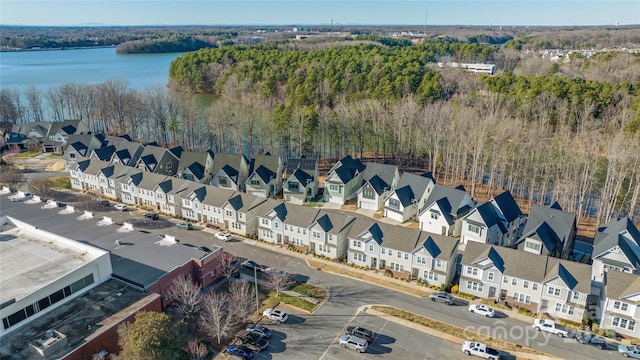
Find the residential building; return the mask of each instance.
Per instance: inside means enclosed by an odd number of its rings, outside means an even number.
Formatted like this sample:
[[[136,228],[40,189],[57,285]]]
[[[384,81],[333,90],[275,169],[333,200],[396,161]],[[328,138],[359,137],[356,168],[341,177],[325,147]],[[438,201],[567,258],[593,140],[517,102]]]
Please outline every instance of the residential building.
[[[217,153],[215,155],[212,170],[212,176],[211,185],[226,189],[237,191],[244,191],[245,187],[245,181],[247,178],[249,170],[246,158],[241,154],[225,154]]]
[[[212,178],[213,161],[214,155],[212,151],[195,152],[189,151],[183,151],[181,154],[177,172],[177,176],[184,179],[204,184],[209,184]]]
[[[604,283],[601,299],[601,315],[599,323],[599,327],[603,329],[613,330],[617,333],[627,337],[640,338],[640,327],[638,326],[640,321],[640,275],[616,271],[609,271],[604,273],[603,279]]]
[[[385,200],[384,204],[385,217],[401,222],[405,222],[410,220],[414,221],[418,221],[418,210],[422,208],[435,185],[435,180],[429,171],[420,175],[404,172],[396,188]]]
[[[429,195],[419,215],[420,225],[420,229],[431,233],[457,237],[460,236],[462,225],[462,218],[471,211],[475,207],[475,203],[461,185],[455,188],[447,187],[439,184],[435,184],[433,190]]]
[[[357,205],[359,208],[379,211],[384,207],[384,200],[396,187],[400,178],[398,169],[396,165],[375,163],[369,161],[366,165],[363,175],[363,183],[357,193]]]
[[[595,235],[593,243],[592,262],[592,277],[596,286],[601,286],[605,272],[613,270],[627,273],[640,274],[640,233],[637,228],[628,217],[617,220],[613,220],[598,229]]]
[[[316,217],[316,218],[309,228],[310,235],[309,239],[310,251],[319,255],[334,259],[346,258],[347,254],[348,240],[348,236],[351,228],[356,222],[356,215],[348,215],[336,211],[322,210]]]
[[[224,223],[223,206],[234,193],[234,191],[209,185],[210,186],[206,186],[206,193],[203,200],[201,202],[203,222],[210,226],[217,228],[224,228]]]
[[[135,166],[137,168],[142,171],[171,176],[176,175],[180,157],[176,156],[176,152],[169,149],[153,145],[146,145]]]
[[[482,298],[502,301],[518,308],[525,308],[537,314],[545,313],[553,318],[559,318],[580,323],[585,314],[591,292],[590,265],[582,264],[494,245],[475,242],[469,242],[464,251],[461,263],[460,291]]]
[[[521,211],[510,192],[506,191],[492,198],[489,202],[479,205],[462,219],[461,240],[462,245],[472,241],[505,246],[512,246],[521,235],[526,221],[526,217]]]
[[[438,286],[450,284],[453,280],[456,273],[456,260],[458,253],[458,246],[459,240],[451,237],[423,232],[421,232],[421,237],[416,248],[412,251],[412,268],[411,272],[412,278],[418,279],[423,283]]]
[[[554,203],[551,207],[545,207],[533,205],[525,225],[522,236],[518,239],[515,245],[518,249],[540,255],[547,255],[566,259],[571,255],[575,241],[577,229],[576,215],[568,212],[564,212],[558,204]]]
[[[52,122],[48,123],[48,130],[45,138],[41,140],[42,148],[43,152],[51,152],[59,154],[62,154],[63,148],[67,142],[69,136],[76,134],[81,135],[90,133],[88,126],[83,122],[79,120],[67,120],[59,122]]]
[[[251,161],[249,172],[249,175],[245,183],[246,192],[251,195],[263,197],[274,197],[282,192],[282,162],[280,156],[270,155],[256,155]]]
[[[142,144],[135,142],[125,141],[121,141],[114,144],[115,150],[111,159],[111,162],[133,167],[136,167],[136,165],[145,148]]]
[[[355,198],[362,184],[363,172],[365,167],[359,159],[353,159],[349,154],[336,163],[329,171],[324,182],[324,195],[325,201],[334,203],[345,204],[349,200]]]
[[[278,204],[272,208],[267,208],[263,214],[258,214],[258,239],[264,241],[276,244],[281,244],[294,246],[301,250],[308,251],[310,247],[309,238],[309,228],[320,212],[320,209],[316,208],[298,205],[284,202]]]
[[[230,232],[238,234],[242,236],[253,237],[257,232],[257,214],[256,207],[268,200],[263,197],[259,197],[241,192],[235,192],[225,203],[222,207],[224,225]]]
[[[316,197],[318,192],[318,164],[317,159],[297,158],[288,160],[283,185],[283,197],[285,201],[297,204],[301,204],[309,201]]]
[[[69,136],[68,140],[64,146],[63,156],[62,157],[65,163],[65,168],[70,168],[79,160],[89,158],[92,152],[102,146],[102,141],[96,136],[88,134],[80,135],[74,135]]]

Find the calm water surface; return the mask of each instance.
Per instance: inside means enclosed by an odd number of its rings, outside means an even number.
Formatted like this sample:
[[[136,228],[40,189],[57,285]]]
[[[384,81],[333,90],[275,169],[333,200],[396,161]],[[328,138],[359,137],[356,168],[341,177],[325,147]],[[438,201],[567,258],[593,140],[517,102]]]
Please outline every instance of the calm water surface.
[[[0,89],[15,89],[23,91],[33,85],[42,90],[70,83],[98,84],[111,79],[123,79],[128,81],[130,89],[146,89],[158,84],[165,86],[168,80],[168,71],[170,63],[183,53],[117,55],[115,48],[101,48],[95,49],[37,51],[0,52]]]

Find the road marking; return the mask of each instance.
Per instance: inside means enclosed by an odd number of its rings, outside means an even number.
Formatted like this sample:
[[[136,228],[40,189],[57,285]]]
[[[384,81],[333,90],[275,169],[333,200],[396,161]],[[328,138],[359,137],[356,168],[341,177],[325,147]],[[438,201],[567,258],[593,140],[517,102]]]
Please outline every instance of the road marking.
[[[339,341],[339,338],[345,334],[346,330],[346,329],[349,325],[358,315],[361,312],[368,306],[364,305],[359,308],[358,308],[356,312],[347,323],[341,330],[339,334],[338,334],[320,357],[319,359],[322,359],[326,357],[333,344]]]

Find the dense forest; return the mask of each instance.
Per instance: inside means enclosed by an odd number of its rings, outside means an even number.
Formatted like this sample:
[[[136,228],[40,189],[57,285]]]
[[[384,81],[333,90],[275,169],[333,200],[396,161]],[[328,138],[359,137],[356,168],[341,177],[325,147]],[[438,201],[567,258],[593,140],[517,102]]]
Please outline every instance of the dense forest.
[[[528,204],[558,201],[565,210],[577,212],[579,219],[593,216],[598,224],[625,213],[640,219],[640,55],[636,52],[607,49],[593,52],[565,51],[562,61],[551,61],[542,52],[470,42],[428,40],[417,44],[387,40],[376,35],[356,40],[341,38],[326,42],[276,41],[256,46],[225,45],[199,50],[176,58],[170,69],[172,92],[160,87],[138,92],[128,88],[126,81],[116,80],[96,85],[70,84],[43,92],[33,88],[23,94],[4,89],[0,93],[0,119],[11,122],[73,118],[85,120],[93,130],[120,134],[127,133],[139,141],[183,146],[196,151],[212,149],[216,152],[241,152],[248,155],[269,151],[287,157],[305,156],[336,159],[347,154],[397,163],[402,170],[431,170],[442,184],[455,186],[463,182],[472,197],[482,200],[508,188]],[[436,63],[490,61],[499,65],[496,75],[477,75]],[[191,92],[213,94],[214,100],[204,107]]]

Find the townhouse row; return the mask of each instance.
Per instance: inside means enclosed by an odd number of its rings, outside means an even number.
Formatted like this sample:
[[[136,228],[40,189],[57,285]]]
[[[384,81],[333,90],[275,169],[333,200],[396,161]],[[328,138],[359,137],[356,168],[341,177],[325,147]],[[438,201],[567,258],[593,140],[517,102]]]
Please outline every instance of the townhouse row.
[[[164,175],[155,174],[135,168],[93,159],[78,162],[70,172],[73,189],[93,192],[122,202],[226,229],[237,234],[276,244],[281,244],[367,268],[391,270],[395,275],[412,278],[436,286],[450,283],[458,275],[460,291],[481,298],[504,302],[528,309],[535,313],[578,322],[589,316],[600,321],[601,326],[629,336],[640,337],[636,324],[640,316],[640,283],[637,279],[640,236],[636,227],[628,218],[613,221],[600,228],[594,240],[592,266],[554,257],[523,246],[529,242],[542,242],[539,235],[551,231],[557,208],[548,217],[538,216],[524,228],[525,238],[519,246],[505,247],[498,243],[467,241],[460,257],[459,238],[381,222],[356,214],[299,205]],[[494,199],[488,203],[500,210],[503,199]],[[547,213],[549,208],[540,207],[539,212]]]

